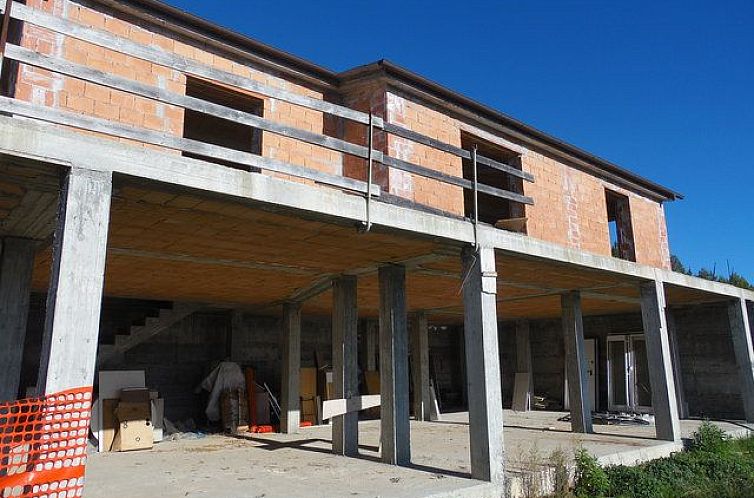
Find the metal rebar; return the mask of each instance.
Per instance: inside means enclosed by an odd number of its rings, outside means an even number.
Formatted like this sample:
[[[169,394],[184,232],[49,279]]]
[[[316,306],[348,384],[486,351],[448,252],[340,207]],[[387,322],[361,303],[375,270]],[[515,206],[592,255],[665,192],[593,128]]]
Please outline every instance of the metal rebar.
[[[473,199],[474,211],[473,213],[474,217],[473,221],[474,231],[474,243],[476,248],[479,249],[478,232],[479,215],[478,210],[478,182],[477,159],[477,145],[474,146],[471,152],[471,156],[473,171]]]
[[[365,232],[369,232],[372,226],[371,219],[371,203],[372,195],[373,173],[373,151],[374,129],[374,122],[373,115],[370,111],[369,115],[367,149],[368,147],[367,162],[367,176],[366,209],[366,215]]]

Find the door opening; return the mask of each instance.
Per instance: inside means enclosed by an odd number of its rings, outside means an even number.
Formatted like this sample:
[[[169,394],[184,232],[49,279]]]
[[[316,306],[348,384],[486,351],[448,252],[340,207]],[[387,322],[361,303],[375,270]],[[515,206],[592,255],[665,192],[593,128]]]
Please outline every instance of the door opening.
[[[620,411],[642,413],[652,413],[652,396],[646,350],[646,344],[643,334],[608,336],[607,341],[608,406],[609,411]]]

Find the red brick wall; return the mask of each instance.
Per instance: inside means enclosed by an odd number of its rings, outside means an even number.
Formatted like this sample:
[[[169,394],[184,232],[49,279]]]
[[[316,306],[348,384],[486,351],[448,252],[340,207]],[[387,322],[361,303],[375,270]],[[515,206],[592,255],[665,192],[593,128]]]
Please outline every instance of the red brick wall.
[[[22,65],[19,70],[15,93],[16,98],[177,136],[181,136],[183,127],[183,110],[177,106],[167,105],[108,88]],[[196,47],[189,42],[161,32],[156,28],[147,29],[81,5],[70,0],[31,0],[29,4],[86,26],[102,29],[145,45],[152,45],[227,72],[246,77],[272,86],[315,98],[322,99],[321,93],[262,70],[245,65]],[[179,71],[149,63],[117,52],[56,34],[28,24],[24,27],[21,44],[29,48],[112,74],[179,93],[185,93],[186,76]],[[334,174],[342,174],[342,154],[270,133],[262,132],[262,155]],[[319,133],[323,131],[323,113],[257,95],[264,103],[264,117],[276,122]]]
[[[522,168],[536,176],[536,184],[524,183],[524,193],[534,198],[535,204],[526,208],[528,234],[532,237],[598,254],[609,255],[610,250],[604,189],[608,187],[630,197],[637,262],[669,268],[669,253],[664,213],[661,205],[639,195],[615,187],[591,175],[533,151],[522,150]],[[19,69],[15,94],[17,98],[178,136],[183,132],[183,110],[178,108],[22,65]],[[29,6],[43,9],[84,25],[106,30],[145,45],[154,45],[213,67],[279,88],[320,99],[324,98],[322,93],[258,67],[242,64],[203,49],[153,28],[138,26],[68,0],[29,0]],[[461,129],[490,140],[489,134],[404,95],[380,82],[354,83],[340,95],[344,104],[363,111],[370,111],[386,120],[450,144],[461,146]],[[185,93],[186,77],[182,73],[27,25],[23,30],[22,45],[44,54],[59,57],[116,75],[181,93]],[[375,167],[374,180],[390,194],[455,215],[464,214],[462,188],[379,165]],[[262,139],[262,155],[330,173],[365,179],[365,161],[264,131]],[[366,145],[366,126],[325,118],[322,113],[258,95],[264,102],[264,118],[309,131],[342,137]],[[374,147],[395,157],[462,178],[462,162],[459,157],[377,131]]]

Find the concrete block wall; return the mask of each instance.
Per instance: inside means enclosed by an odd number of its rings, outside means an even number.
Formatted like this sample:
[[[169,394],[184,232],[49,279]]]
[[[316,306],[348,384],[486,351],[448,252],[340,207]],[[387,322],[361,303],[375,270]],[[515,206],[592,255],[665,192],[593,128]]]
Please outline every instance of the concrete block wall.
[[[682,368],[683,382],[690,415],[703,417],[740,419],[744,417],[738,370],[734,354],[726,303],[709,305],[700,305],[673,309],[678,335],[679,352]]]

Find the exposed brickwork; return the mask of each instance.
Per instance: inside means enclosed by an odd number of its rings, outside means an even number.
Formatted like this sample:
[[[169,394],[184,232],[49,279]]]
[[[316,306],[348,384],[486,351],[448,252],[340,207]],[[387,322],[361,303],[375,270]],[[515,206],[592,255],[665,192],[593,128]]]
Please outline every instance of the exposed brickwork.
[[[532,237],[602,255],[611,254],[605,196],[606,187],[629,197],[637,262],[667,268],[670,264],[667,232],[662,205],[638,194],[620,189],[599,178],[518,144],[513,145],[522,150],[521,167],[536,176],[536,184],[524,183],[524,193],[534,199],[535,205],[526,208],[527,232]],[[20,64],[15,92],[17,98],[176,136],[183,134],[183,109],[26,66]],[[69,0],[31,0],[29,4],[84,25],[104,30],[139,43],[158,47],[210,66],[276,87],[323,100],[326,95],[267,69],[226,58],[159,28],[135,24]],[[489,139],[489,130],[476,129],[473,123],[461,121],[386,85],[382,80],[354,81],[338,95],[328,96],[360,111],[370,111],[386,120],[450,144],[461,146],[461,130]],[[156,65],[27,25],[20,43],[27,48],[119,76],[179,93],[186,92],[186,76],[179,71]],[[263,156],[338,175],[366,180],[366,161],[264,131],[261,148]],[[461,188],[376,164],[373,179],[389,194],[454,215],[464,215],[464,200]],[[272,121],[362,144],[367,144],[366,126],[335,118],[325,118],[323,113],[261,96],[256,96],[263,100],[263,116]],[[374,148],[395,157],[457,177],[463,177],[462,160],[453,155],[378,131],[375,135]],[[283,175],[268,173],[294,181],[311,182]]]

